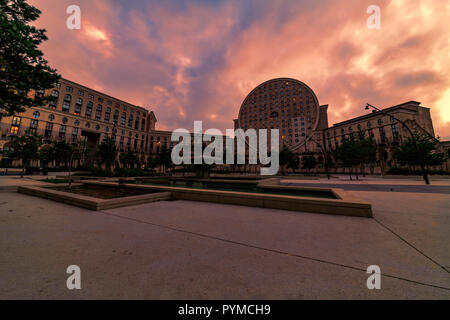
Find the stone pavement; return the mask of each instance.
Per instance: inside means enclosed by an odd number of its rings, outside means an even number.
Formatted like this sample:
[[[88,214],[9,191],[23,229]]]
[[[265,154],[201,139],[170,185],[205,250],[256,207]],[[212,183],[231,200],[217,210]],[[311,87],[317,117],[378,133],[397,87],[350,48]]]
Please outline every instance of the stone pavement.
[[[450,299],[450,195],[441,194],[355,191],[355,195],[374,204],[374,219],[314,214],[208,203],[182,201],[160,202],[96,212],[18,193],[0,193],[0,299],[24,298],[29,299],[310,299]],[[66,267],[74,264],[81,267],[82,290],[71,290],[66,289]],[[365,271],[369,265],[379,265],[382,275],[381,290],[368,290],[366,286],[368,275]]]

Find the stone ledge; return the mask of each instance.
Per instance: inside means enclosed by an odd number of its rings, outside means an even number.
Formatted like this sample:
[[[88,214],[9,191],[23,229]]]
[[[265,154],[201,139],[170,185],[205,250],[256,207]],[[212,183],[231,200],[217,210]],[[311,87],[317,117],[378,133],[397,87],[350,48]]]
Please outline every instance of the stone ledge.
[[[110,199],[101,199],[67,192],[40,187],[26,186],[18,187],[18,192],[34,196],[37,196],[72,205],[96,211],[140,204],[166,200],[171,200],[173,195],[169,192],[152,193],[141,195]]]

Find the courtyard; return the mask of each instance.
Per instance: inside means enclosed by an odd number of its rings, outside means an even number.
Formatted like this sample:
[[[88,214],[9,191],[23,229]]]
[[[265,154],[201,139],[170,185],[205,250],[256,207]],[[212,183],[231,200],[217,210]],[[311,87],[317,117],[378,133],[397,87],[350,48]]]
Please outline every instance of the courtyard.
[[[317,214],[189,201],[165,201],[99,211],[93,211],[14,192],[13,185],[37,185],[42,184],[34,179],[1,177],[0,208],[0,269],[1,275],[0,298],[7,299],[450,299],[450,213],[450,179],[435,179],[430,186],[422,186],[420,181],[412,179],[386,180],[368,178],[364,181],[292,180],[283,180],[288,184],[332,184],[347,185],[358,198],[372,203],[374,218],[366,218]],[[69,265],[78,265],[81,270],[81,290],[68,290],[66,286],[67,275],[66,270]],[[369,275],[365,272],[369,265],[378,265],[381,270],[381,290],[369,290],[365,284]],[[379,187],[373,192],[366,189],[373,185]]]

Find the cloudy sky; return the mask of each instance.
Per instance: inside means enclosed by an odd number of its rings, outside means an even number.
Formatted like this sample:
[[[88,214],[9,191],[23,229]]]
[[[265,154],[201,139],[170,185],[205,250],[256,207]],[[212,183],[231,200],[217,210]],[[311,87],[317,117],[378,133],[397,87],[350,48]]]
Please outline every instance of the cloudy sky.
[[[240,105],[247,94],[260,83],[275,77],[291,77],[303,81],[315,91],[321,104],[329,104],[329,124],[364,114],[366,101],[383,108],[411,100],[421,101],[422,105],[431,108],[436,133],[445,139],[450,139],[450,0],[440,0],[204,0],[132,0],[34,0],[29,1],[43,12],[36,25],[47,29],[49,40],[41,47],[51,65],[66,78],[154,111],[158,119],[157,129],[192,128],[194,120],[204,120],[204,128],[233,128],[233,119],[237,117]],[[80,6],[82,18],[80,31],[66,29],[66,8],[73,4]],[[381,30],[369,30],[366,25],[368,5],[377,4],[381,9]]]

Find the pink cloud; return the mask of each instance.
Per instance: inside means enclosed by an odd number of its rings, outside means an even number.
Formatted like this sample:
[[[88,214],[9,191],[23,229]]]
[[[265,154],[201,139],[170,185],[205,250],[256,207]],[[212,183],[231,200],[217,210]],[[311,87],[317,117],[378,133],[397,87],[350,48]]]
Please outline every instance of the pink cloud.
[[[247,93],[260,83],[274,77],[294,77],[306,83],[318,94],[320,103],[329,105],[330,124],[363,114],[365,101],[384,107],[410,100],[421,101],[423,105],[431,108],[436,133],[450,139],[450,90],[449,85],[450,53],[449,32],[446,24],[450,11],[450,6],[443,1],[404,0],[386,1],[381,7],[382,30],[369,30],[366,26],[366,8],[372,1],[351,0],[347,1],[231,1],[215,2],[183,1],[139,1],[127,3],[112,0],[96,1],[78,0],[82,13],[82,30],[68,30],[65,26],[65,9],[73,1],[60,0],[30,1],[44,12],[37,25],[47,28],[49,40],[42,48],[49,61],[65,77],[155,111],[160,129],[191,128],[194,120],[204,120],[204,127],[230,128]]]

